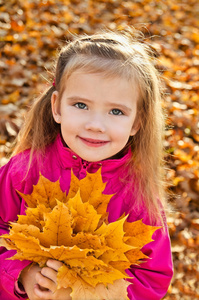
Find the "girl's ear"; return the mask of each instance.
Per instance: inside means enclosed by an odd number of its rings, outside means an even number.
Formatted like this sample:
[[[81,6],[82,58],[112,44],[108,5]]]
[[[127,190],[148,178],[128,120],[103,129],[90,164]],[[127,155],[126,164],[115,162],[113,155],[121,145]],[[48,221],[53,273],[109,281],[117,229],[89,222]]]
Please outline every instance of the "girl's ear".
[[[134,136],[138,131],[140,129],[140,125],[139,121],[138,121],[134,122],[134,123],[131,130],[130,135],[130,136]]]
[[[55,122],[60,124],[61,122],[61,117],[60,106],[59,95],[58,91],[54,91],[52,94],[51,99],[51,104],[53,117],[55,121]]]

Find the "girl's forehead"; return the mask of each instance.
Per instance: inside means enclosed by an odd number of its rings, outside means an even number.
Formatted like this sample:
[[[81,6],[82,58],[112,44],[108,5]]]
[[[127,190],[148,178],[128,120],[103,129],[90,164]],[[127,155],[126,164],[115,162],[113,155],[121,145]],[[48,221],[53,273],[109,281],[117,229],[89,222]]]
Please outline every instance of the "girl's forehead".
[[[94,69],[93,70],[91,69],[88,70],[84,68],[80,68],[73,71],[74,72],[67,73],[63,76],[62,80],[61,91],[63,92],[66,88],[70,78],[73,77],[74,80],[81,80],[85,75],[89,75],[94,77],[98,77],[98,76],[108,81],[115,80],[115,81],[119,79],[119,81],[123,82],[125,81],[128,86],[129,84],[129,87],[134,87],[134,89],[137,89],[138,88],[138,84],[136,81],[134,76],[126,78],[125,76],[117,73],[108,73],[105,71],[98,71]]]
[[[125,67],[121,67],[119,64],[114,66],[111,63],[104,66],[97,66],[90,64],[92,65],[81,66],[73,68],[66,68],[63,74],[62,79],[62,83],[66,83],[69,78],[73,75],[89,74],[98,75],[103,77],[107,79],[121,78],[127,80],[131,85],[132,83],[136,84],[137,80],[136,81],[135,71],[133,68]]]

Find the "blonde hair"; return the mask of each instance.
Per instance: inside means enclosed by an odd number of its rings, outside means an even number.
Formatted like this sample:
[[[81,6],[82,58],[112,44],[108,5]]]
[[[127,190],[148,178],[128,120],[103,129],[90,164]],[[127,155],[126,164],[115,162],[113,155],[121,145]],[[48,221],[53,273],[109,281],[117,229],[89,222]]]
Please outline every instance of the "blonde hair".
[[[52,115],[51,106],[51,96],[55,89],[59,92],[60,98],[64,88],[63,81],[75,71],[81,69],[87,72],[100,72],[107,76],[120,76],[131,82],[136,83],[139,89],[140,95],[138,103],[136,121],[139,127],[136,135],[130,138],[126,148],[130,146],[132,150],[132,157],[128,164],[128,172],[126,178],[134,177],[136,181],[136,193],[137,197],[136,201],[138,206],[144,204],[149,214],[151,221],[162,220],[161,209],[164,209],[166,203],[164,194],[163,169],[163,149],[164,127],[164,117],[161,104],[162,94],[161,83],[159,75],[155,67],[151,48],[141,40],[138,33],[104,31],[90,36],[85,35],[78,37],[61,49],[57,61],[55,73],[55,86],[51,86],[34,104],[28,114],[25,123],[18,136],[13,154],[19,153],[27,149],[31,149],[31,157],[34,152],[40,150],[44,150],[47,145],[53,142],[60,131],[60,125],[55,122]]]

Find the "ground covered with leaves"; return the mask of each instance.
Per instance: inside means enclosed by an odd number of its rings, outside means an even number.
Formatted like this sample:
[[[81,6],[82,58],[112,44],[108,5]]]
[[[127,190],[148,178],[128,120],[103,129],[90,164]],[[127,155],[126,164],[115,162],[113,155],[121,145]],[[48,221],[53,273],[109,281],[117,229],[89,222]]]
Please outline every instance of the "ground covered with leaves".
[[[173,193],[172,200],[173,213],[169,216],[168,221],[171,238],[175,272],[170,288],[164,299],[184,300],[199,299],[199,141],[199,2],[195,0],[172,0],[158,1],[139,0],[135,1],[107,0],[41,0],[12,0],[6,1],[0,0],[0,66],[1,78],[0,101],[0,165],[6,163],[10,145],[19,130],[28,107],[31,103],[46,87],[52,83],[53,77],[51,73],[57,51],[72,35],[82,33],[92,33],[101,28],[122,29],[129,25],[142,30],[157,53],[157,66],[162,73],[166,86],[166,95],[164,105],[168,115],[168,120],[165,147],[169,155],[167,158],[168,164],[167,178]]]

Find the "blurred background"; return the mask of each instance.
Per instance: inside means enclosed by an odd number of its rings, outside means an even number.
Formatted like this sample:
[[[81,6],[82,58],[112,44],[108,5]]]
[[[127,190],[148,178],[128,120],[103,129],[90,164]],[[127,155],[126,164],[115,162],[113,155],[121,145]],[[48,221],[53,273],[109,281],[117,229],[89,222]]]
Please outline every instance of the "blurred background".
[[[168,155],[166,159],[168,163],[167,179],[172,193],[171,202],[173,211],[168,218],[175,272],[167,294],[164,299],[187,300],[199,299],[199,4],[198,0],[161,0],[157,1],[139,0],[134,1],[128,0],[46,0],[42,1],[34,0],[0,0],[0,142],[0,167],[8,161],[9,149],[23,122],[25,113],[33,100],[53,82],[53,67],[57,52],[73,35],[86,33],[90,34],[100,29],[105,28],[121,30],[128,26],[132,26],[142,31],[156,52],[157,58],[157,67],[160,71],[165,82],[166,90],[166,96],[163,105],[168,115],[165,148]]]

